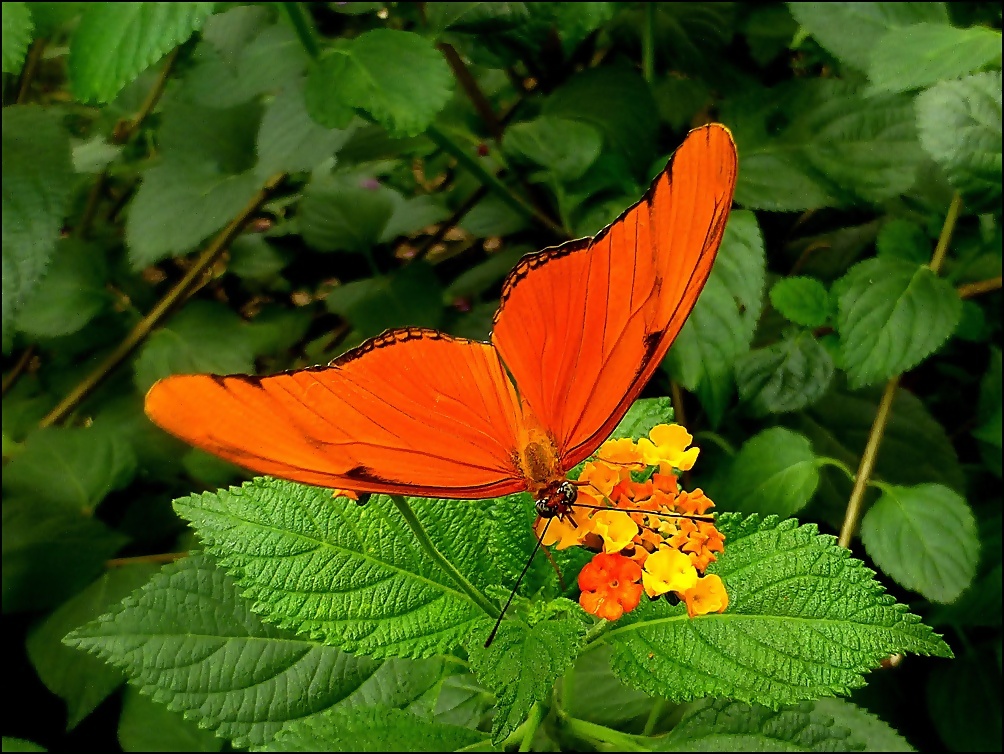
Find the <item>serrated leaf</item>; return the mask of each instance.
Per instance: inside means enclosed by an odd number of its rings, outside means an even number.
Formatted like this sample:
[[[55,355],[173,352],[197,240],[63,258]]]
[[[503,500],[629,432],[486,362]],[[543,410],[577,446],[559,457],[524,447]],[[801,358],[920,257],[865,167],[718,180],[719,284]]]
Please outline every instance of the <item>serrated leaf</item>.
[[[283,249],[270,243],[263,234],[243,234],[234,239],[230,246],[230,258],[227,270],[242,278],[263,281],[272,280],[290,261],[290,254]]]
[[[122,6],[115,3],[95,3],[85,11],[70,43],[69,60],[69,74],[74,93],[80,101],[110,102],[119,90],[197,31],[212,13],[214,3],[134,3]]]
[[[979,542],[975,520],[971,508],[963,497],[949,488],[934,483],[912,487],[884,486],[880,497],[862,519],[860,536],[868,554],[883,571],[905,587],[919,593],[932,602],[951,603],[970,585],[975,575],[979,556]]]
[[[1002,158],[1002,115],[1001,72],[977,73],[960,80],[937,83],[916,98],[917,125],[922,146],[946,173],[951,184],[964,193],[970,205],[991,206],[998,204],[1001,194]]]
[[[600,155],[603,139],[597,128],[587,123],[563,118],[543,115],[532,121],[514,124],[506,129],[502,146],[510,155],[527,160],[548,169],[560,181],[570,181],[581,177]]]
[[[225,742],[209,730],[200,729],[193,720],[187,720],[180,714],[142,694],[133,687],[127,687],[123,696],[122,711],[118,722],[117,739],[124,752],[172,751],[177,752],[219,752]],[[78,651],[74,652],[78,655],[83,655]]]
[[[111,492],[129,485],[136,471],[136,459],[132,447],[111,428],[50,427],[36,431],[27,438],[20,453],[4,467],[3,488],[5,492],[65,507],[69,511],[90,512]]]
[[[503,620],[492,644],[486,648],[482,636],[487,636],[493,624],[490,619],[482,621],[465,643],[472,669],[480,683],[495,694],[497,702],[492,732],[493,741],[498,742],[507,737],[526,719],[535,703],[545,702],[549,697],[557,680],[573,662],[581,647],[584,633],[584,625],[575,615],[557,620],[543,620],[531,626],[519,620]]]
[[[748,513],[775,514],[785,517],[795,514],[809,502],[819,483],[816,458],[811,445],[804,436],[781,427],[775,427],[762,431],[746,441],[729,466],[721,490],[713,489],[715,501],[728,510]]]
[[[394,212],[395,204],[391,190],[381,186],[370,187],[344,177],[334,178],[323,177],[311,181],[306,188],[299,206],[299,222],[304,241],[318,251],[341,251],[368,254],[381,237]]]
[[[250,373],[254,372],[254,337],[249,328],[232,310],[216,302],[193,301],[147,339],[134,362],[134,381],[140,392],[144,393],[160,378],[179,373],[212,373],[219,374]]]
[[[638,439],[647,436],[651,429],[660,424],[672,423],[674,419],[674,412],[671,400],[667,397],[640,399],[634,402],[611,434],[609,439],[627,438]]]
[[[828,390],[834,371],[833,359],[822,344],[809,332],[803,332],[768,347],[751,351],[737,361],[735,377],[739,395],[755,415],[797,411],[819,400]]]
[[[948,24],[948,14],[944,2],[846,2],[830,3],[808,2],[792,2],[787,4],[794,18],[825,48],[842,61],[862,71],[866,70],[876,47],[888,31],[922,22]]]
[[[388,275],[360,280],[334,288],[329,294],[325,302],[329,311],[339,314],[349,320],[363,337],[374,336],[387,329],[406,326],[438,327],[442,320],[442,287],[430,266],[423,262],[415,262]]]
[[[258,164],[254,170],[261,181],[277,173],[309,171],[334,154],[352,136],[352,129],[339,130],[325,128],[310,118],[305,105],[302,85],[290,85],[277,96],[265,110],[257,139]]]
[[[736,211],[730,215],[721,247],[707,284],[692,313],[670,350],[665,365],[673,377],[689,390],[697,392],[705,409],[711,414],[713,425],[720,420],[732,389],[732,372],[736,359],[748,350],[761,311],[765,273],[765,261],[763,241],[755,216],[749,211]]]
[[[17,317],[17,329],[35,337],[57,337],[78,332],[110,303],[111,298],[106,288],[107,267],[102,249],[71,239],[64,239],[57,243],[50,266],[40,282],[33,297],[27,301]]]
[[[158,701],[232,740],[234,746],[260,746],[271,740],[283,725],[344,703],[345,707],[408,704],[438,682],[442,675],[441,662],[378,661],[351,655],[268,626],[253,613],[232,580],[205,555],[195,554],[165,568],[145,586],[125,600],[115,611],[69,634],[65,643],[96,654],[124,670],[131,683]]]
[[[917,265],[924,264],[931,258],[932,248],[931,240],[920,226],[910,221],[901,219],[894,219],[885,223],[880,230],[876,239],[876,248],[878,256],[896,258],[911,262]]]
[[[646,603],[625,617],[603,637],[614,646],[613,668],[624,681],[644,691],[678,701],[715,696],[776,707],[818,697],[845,694],[864,683],[863,675],[891,653],[906,652],[951,656],[946,643],[886,593],[870,571],[830,537],[819,535],[813,525],[798,526],[796,522],[722,515],[716,524],[725,537],[725,553],[708,569],[722,577],[731,600],[726,612],[689,619],[683,605],[671,607],[662,601]]]
[[[287,725],[264,751],[388,752],[393,751],[451,751],[464,750],[486,740],[486,734],[469,728],[429,721],[407,711],[383,708],[361,708],[344,710],[336,709]]]
[[[776,709],[723,699],[717,700],[709,699],[692,705],[669,734],[659,739],[653,751],[855,751],[858,747],[852,745],[851,732],[808,702]]]
[[[449,29],[470,33],[497,31],[513,27],[526,20],[528,16],[527,3],[517,2],[431,2],[426,4],[426,18],[430,28],[439,32]]]
[[[920,23],[908,27],[895,29],[886,33],[873,50],[867,70],[873,91],[902,92],[926,87],[945,79],[956,79],[995,64],[998,68],[1001,63],[1001,31],[982,27],[962,29],[935,23]]]
[[[887,258],[876,258],[856,264],[832,289],[838,305],[837,327],[841,342],[841,361],[848,374],[851,387],[856,388],[882,381],[911,369],[940,347],[956,328],[961,312],[961,301],[955,289],[926,266],[920,267],[905,261]]]
[[[999,653],[995,659],[991,652],[985,649],[981,651],[972,651],[954,662],[939,665],[929,677],[927,683],[927,704],[929,717],[949,750],[961,752],[974,751],[994,751],[999,748],[1002,738],[1001,713],[1001,677]]]
[[[26,644],[28,656],[40,678],[47,688],[67,703],[67,729],[72,730],[124,681],[122,674],[94,658],[64,646],[61,640],[68,632],[96,618],[145,582],[157,568],[152,566],[136,565],[106,571],[101,577],[62,605],[29,632]]]
[[[265,619],[350,651],[375,657],[398,656],[420,657],[450,650],[466,637],[485,612],[414,542],[414,536],[388,497],[375,495],[364,508],[331,499],[329,491],[261,477],[241,487],[177,500],[174,505],[180,515],[192,522],[210,552],[215,553]],[[482,545],[489,535],[484,503],[411,499],[412,508],[438,550],[478,588],[497,583],[496,571]]]
[[[68,203],[74,175],[68,137],[53,114],[36,106],[12,105],[2,109],[2,315],[3,351],[8,352],[13,336],[14,315],[29,298],[46,268],[54,248]]]
[[[34,27],[31,15],[26,2],[3,2],[2,7],[2,73],[19,75],[27,51],[32,41],[32,34]]]
[[[842,699],[834,698],[824,698],[814,701],[813,706],[815,711],[833,718],[834,724],[849,729],[851,733],[848,741],[857,746],[863,744],[863,750],[875,752],[911,752],[915,751],[908,741],[883,720],[865,709]]]
[[[69,73],[74,92],[81,101],[110,102],[121,89],[168,52],[186,40],[199,29],[212,12],[215,3],[142,2],[123,5],[116,3],[97,3],[87,8],[71,40],[69,62]],[[129,40],[129,44],[122,44],[122,40]]]
[[[657,106],[645,81],[634,69],[623,66],[601,66],[587,69],[573,76],[546,99],[543,108],[543,114],[547,116],[581,121],[597,128],[604,136],[606,143],[626,160],[635,174],[639,175],[648,169],[656,155],[656,138],[658,126]]]
[[[394,207],[393,212],[382,232],[379,239],[380,243],[388,243],[401,236],[409,236],[429,226],[434,225],[446,219],[449,215],[449,211],[432,196],[424,195],[406,198],[396,191],[390,190]]]
[[[327,53],[309,73],[307,88],[307,106],[312,116],[321,123],[333,127],[343,127],[354,109],[362,110],[394,136],[414,136],[425,130],[448,101],[452,91],[453,80],[443,55],[427,40],[415,33],[390,29],[373,29],[363,33]]]
[[[821,282],[811,277],[797,276],[779,280],[771,289],[769,295],[771,302],[775,309],[790,321],[806,327],[815,328],[823,326],[831,315],[833,309],[826,289]]]
[[[95,519],[70,510],[64,506],[31,497],[4,496],[2,514],[2,595],[4,613],[48,608],[58,604],[76,593],[102,572],[106,559],[112,556],[126,542],[126,538]]]

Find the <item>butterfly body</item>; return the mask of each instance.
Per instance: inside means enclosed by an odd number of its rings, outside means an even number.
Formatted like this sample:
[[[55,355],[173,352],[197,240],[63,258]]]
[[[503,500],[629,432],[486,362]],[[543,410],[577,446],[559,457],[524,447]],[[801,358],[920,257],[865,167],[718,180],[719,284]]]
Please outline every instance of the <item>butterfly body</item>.
[[[156,424],[191,444],[254,471],[308,484],[366,492],[467,499],[489,498],[529,490],[542,517],[565,514],[575,499],[575,488],[566,479],[567,472],[595,451],[611,432],[659,365],[691,310],[709,274],[723,234],[735,184],[737,152],[728,129],[714,124],[693,130],[642,199],[592,239],[574,241],[524,257],[505,280],[489,343],[474,341],[423,328],[399,328],[370,340],[327,365],[265,377],[180,375],[158,381],[147,394],[146,412]]]

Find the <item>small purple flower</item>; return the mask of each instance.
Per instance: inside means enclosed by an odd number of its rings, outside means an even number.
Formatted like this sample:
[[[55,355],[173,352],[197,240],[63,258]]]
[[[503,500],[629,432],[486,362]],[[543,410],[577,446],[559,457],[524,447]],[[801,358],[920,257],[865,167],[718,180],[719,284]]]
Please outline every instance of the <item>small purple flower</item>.
[[[369,177],[362,179],[359,183],[360,187],[371,191],[379,189],[381,185],[378,179],[374,177]]]

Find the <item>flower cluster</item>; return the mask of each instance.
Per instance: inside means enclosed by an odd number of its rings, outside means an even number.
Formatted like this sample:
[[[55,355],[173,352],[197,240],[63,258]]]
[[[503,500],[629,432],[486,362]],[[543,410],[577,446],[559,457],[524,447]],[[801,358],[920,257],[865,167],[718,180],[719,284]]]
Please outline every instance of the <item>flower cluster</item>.
[[[544,532],[543,544],[561,549],[581,545],[598,553],[579,573],[580,603],[587,612],[612,621],[638,606],[643,592],[652,600],[664,595],[673,602],[683,600],[691,617],[725,610],[729,601],[721,578],[704,572],[724,548],[724,539],[706,512],[715,504],[699,489],[689,492],[681,490],[676,473],[693,467],[700,450],[688,447],[693,438],[681,425],[659,425],[637,443],[628,438],[608,441],[600,448],[595,459],[585,465],[577,481],[579,498],[571,513],[559,519],[537,521],[537,534]]]

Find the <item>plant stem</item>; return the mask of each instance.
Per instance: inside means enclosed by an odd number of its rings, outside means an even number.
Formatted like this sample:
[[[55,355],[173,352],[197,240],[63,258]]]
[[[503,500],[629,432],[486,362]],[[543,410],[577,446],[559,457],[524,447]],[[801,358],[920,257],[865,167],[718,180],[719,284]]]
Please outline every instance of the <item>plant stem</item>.
[[[649,714],[642,732],[643,736],[651,736],[666,707],[667,703],[665,699],[658,698],[655,702]]]
[[[642,31],[642,69],[644,80],[650,84],[654,81],[655,13],[656,3],[644,3],[645,11],[645,19]]]
[[[30,85],[42,56],[42,54],[47,44],[47,40],[39,38],[35,40],[32,44],[28,52],[24,65],[22,69],[16,101],[17,104],[23,104],[26,100]]]
[[[999,290],[1002,286],[1002,275],[997,277],[961,285],[956,289],[961,299],[965,299],[996,290]]]
[[[514,210],[528,219],[536,221],[560,237],[566,239],[571,236],[566,230],[516,194],[496,177],[489,172],[469,153],[434,125],[430,125],[425,133],[437,146],[454,157],[462,166],[473,174],[483,184],[493,191]]]
[[[449,43],[441,42],[437,46],[444,55],[455,77],[483,121],[492,137],[496,142],[501,140],[503,129],[490,103],[479,87],[476,80],[455,48]]]
[[[41,421],[39,427],[47,427],[62,421],[142,343],[145,339],[167,316],[174,307],[194,292],[198,280],[215,262],[284,177],[284,174],[277,174],[269,179],[243,210],[209,244],[186,274],[130,332],[120,344],[89,374],[47,415]]]
[[[527,752],[531,751],[532,743],[541,722],[543,714],[541,706],[539,702],[535,702],[532,706],[528,717],[524,724],[523,736],[518,751],[523,752]]]
[[[272,4],[288,19],[304,49],[315,60],[320,54],[320,49],[311,19],[310,19],[301,2],[278,2]]]
[[[842,547],[849,547],[862,512],[864,494],[868,486],[891,409],[892,404],[900,379],[899,374],[888,381],[880,401],[854,481],[854,485],[848,503],[838,541]],[[943,262],[962,206],[961,194],[956,192],[946,214],[946,218],[929,266],[933,272],[938,273]]]
[[[423,549],[443,570],[447,572],[462,590],[487,614],[494,619],[500,615],[498,608],[491,603],[484,594],[473,585],[436,547],[414,512],[410,505],[404,497],[399,495],[389,495],[391,499],[415,535]]]
[[[587,721],[571,717],[562,716],[562,723],[565,728],[576,737],[594,743],[598,742],[612,746],[614,751],[636,752],[649,751],[648,747],[639,742],[638,737]]]
[[[190,553],[186,552],[159,553],[147,555],[109,559],[105,563],[105,568],[112,568],[123,567],[135,564],[164,564],[173,562],[187,556]]]
[[[2,390],[0,390],[0,396],[5,395],[13,386],[29,364],[34,354],[34,343],[26,347],[8,374],[3,376],[2,385]]]
[[[121,129],[117,126],[112,135],[112,141],[117,144],[125,144],[136,132],[148,116],[153,112],[163,93],[167,82],[179,53],[181,47],[176,47],[166,58],[164,65],[158,77],[136,115]]]

